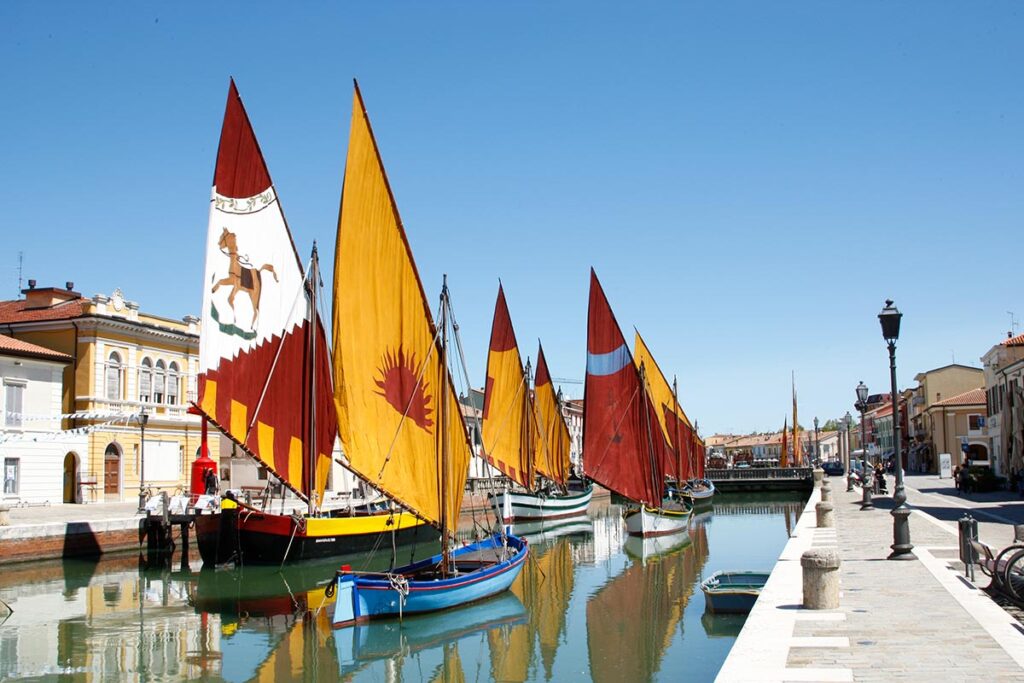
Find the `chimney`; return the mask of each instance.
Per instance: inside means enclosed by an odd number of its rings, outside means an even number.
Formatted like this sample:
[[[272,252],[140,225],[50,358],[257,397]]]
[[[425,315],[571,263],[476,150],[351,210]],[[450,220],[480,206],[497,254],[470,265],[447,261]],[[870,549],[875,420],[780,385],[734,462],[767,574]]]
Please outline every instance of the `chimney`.
[[[35,289],[37,282],[35,279],[29,279],[28,281],[28,285],[29,289]]]
[[[65,286],[66,284],[66,289],[69,291],[73,291],[74,287],[74,285],[73,281],[66,281]]]

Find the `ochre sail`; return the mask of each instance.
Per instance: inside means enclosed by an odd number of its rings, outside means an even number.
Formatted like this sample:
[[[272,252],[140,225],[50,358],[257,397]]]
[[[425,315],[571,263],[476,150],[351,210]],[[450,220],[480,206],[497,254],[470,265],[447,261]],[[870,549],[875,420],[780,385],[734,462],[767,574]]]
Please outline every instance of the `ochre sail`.
[[[674,394],[672,389],[639,332],[635,334],[634,363],[639,371],[642,366],[645,370],[648,392],[654,405],[660,427],[671,448],[666,450],[667,459],[663,466],[666,474],[679,482],[691,477],[692,443],[690,422]]]
[[[654,407],[648,399],[624,338],[595,273],[592,268],[589,300],[587,362],[584,404],[584,465],[587,475],[604,486],[637,502],[660,508],[664,483],[662,464],[667,444],[659,429]]]
[[[442,362],[443,351],[357,87],[355,92],[336,247],[333,320],[335,400],[343,449],[354,472],[432,524],[455,532],[471,454],[468,437],[448,370]],[[446,412],[447,430],[441,430],[442,411]],[[447,451],[447,465],[443,464],[442,452]],[[442,505],[443,488],[449,493]]]
[[[535,466],[538,473],[562,487],[566,486],[570,465],[571,438],[550,375],[542,347],[539,344],[534,385],[534,409],[539,435],[535,447]]]
[[[336,434],[326,340],[319,322],[312,331],[302,269],[264,159],[233,81],[230,86],[218,152],[210,210],[203,298],[197,407],[223,431],[297,493],[317,504],[322,499]],[[310,427],[316,410],[315,477],[310,462]],[[315,349],[311,349],[310,334],[315,334]]]
[[[534,480],[531,432],[535,425],[529,418],[532,411],[528,382],[522,364],[503,289],[499,283],[489,348],[482,420],[483,449],[487,461],[513,480],[528,489],[533,489]]]

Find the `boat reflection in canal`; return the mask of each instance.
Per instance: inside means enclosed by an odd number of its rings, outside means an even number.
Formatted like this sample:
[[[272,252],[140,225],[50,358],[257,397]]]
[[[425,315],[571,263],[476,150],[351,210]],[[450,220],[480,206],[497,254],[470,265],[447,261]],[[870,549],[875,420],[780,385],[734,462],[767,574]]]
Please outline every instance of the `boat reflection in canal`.
[[[699,582],[717,569],[770,569],[803,503],[798,500],[739,499],[732,505],[724,495],[712,512],[692,517],[687,535],[628,541],[618,506],[596,504],[589,517],[516,527],[514,531],[530,540],[531,557],[509,593],[460,609],[333,630],[330,623],[334,605],[325,592],[338,563],[333,562],[209,571],[146,568],[134,554],[94,562],[73,561],[9,567],[0,572],[0,595],[15,611],[0,627],[0,680],[22,678],[257,681],[321,680],[372,681],[493,680],[508,681],[615,680],[712,680],[742,626],[742,618],[706,618]],[[376,556],[350,559],[354,567],[387,568],[391,549]],[[398,565],[406,561],[410,551],[399,549]]]

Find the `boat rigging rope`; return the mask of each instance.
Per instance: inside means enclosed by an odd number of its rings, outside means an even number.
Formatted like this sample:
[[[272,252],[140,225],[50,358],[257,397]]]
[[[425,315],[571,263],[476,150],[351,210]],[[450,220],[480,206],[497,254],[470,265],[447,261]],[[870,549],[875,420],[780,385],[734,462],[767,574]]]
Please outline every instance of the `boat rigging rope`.
[[[293,512],[291,516],[293,526],[291,536],[279,568],[279,572],[282,569],[289,555],[296,533],[301,529],[305,532],[306,523],[305,518],[301,516],[298,512]]]
[[[397,592],[400,596],[399,607],[399,615],[400,621],[403,617],[403,613],[404,607],[409,591],[408,579],[404,576],[400,574],[387,573],[387,577],[390,583],[391,588]]]

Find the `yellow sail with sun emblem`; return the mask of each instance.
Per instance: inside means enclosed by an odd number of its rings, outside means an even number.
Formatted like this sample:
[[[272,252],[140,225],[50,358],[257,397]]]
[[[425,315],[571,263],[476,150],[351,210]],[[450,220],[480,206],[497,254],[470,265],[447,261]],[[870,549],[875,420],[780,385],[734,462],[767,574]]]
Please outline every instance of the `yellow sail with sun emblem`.
[[[334,276],[333,359],[335,401],[343,450],[353,470],[361,477],[432,524],[455,531],[471,454],[467,432],[426,298],[357,86],[355,91],[337,239]]]

